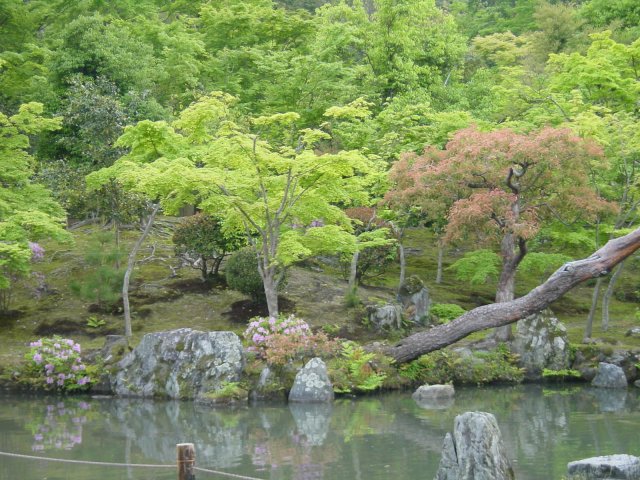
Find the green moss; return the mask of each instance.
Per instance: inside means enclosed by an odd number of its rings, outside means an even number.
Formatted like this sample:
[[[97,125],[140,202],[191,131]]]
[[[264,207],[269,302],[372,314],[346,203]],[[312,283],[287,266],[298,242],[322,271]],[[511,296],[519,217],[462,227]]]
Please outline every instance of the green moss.
[[[223,382],[218,389],[204,393],[200,396],[203,400],[207,400],[224,403],[232,401],[237,401],[246,400],[248,393],[246,388],[239,382]]]
[[[517,356],[511,353],[505,345],[501,345],[493,351],[487,352],[474,352],[470,355],[463,355],[450,350],[441,350],[424,355],[410,363],[400,367],[400,375],[411,381],[412,384],[441,384],[445,383],[466,384],[483,384],[500,382],[517,383],[523,381],[525,371],[517,366]]]
[[[548,380],[552,380],[561,381],[573,379],[578,379],[582,378],[582,374],[579,371],[571,369],[565,369],[557,370],[543,369],[542,377]]]
[[[185,345],[184,341],[181,340],[176,344],[175,349],[177,352],[181,352],[184,351],[185,347]]]

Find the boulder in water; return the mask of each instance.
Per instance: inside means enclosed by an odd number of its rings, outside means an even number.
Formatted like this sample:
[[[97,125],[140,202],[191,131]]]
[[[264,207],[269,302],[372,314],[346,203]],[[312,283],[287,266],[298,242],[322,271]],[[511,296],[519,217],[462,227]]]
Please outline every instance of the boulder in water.
[[[492,414],[483,412],[467,412],[455,418],[453,435],[447,433],[444,441],[442,454],[439,469],[434,480],[514,480],[514,473],[506,454],[506,450],[495,418]]]

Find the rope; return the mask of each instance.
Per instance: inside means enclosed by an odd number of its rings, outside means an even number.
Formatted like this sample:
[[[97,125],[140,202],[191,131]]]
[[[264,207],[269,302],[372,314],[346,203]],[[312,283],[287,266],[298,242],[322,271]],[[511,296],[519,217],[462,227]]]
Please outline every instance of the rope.
[[[116,463],[107,462],[89,461],[66,459],[38,456],[25,455],[6,452],[0,452],[0,455],[5,456],[28,459],[34,459],[55,462],[92,465],[125,467],[135,467],[158,468],[176,468],[175,465],[140,464]]]
[[[258,478],[224,472],[213,470],[206,469],[198,467],[194,467],[194,470],[202,472],[215,474],[221,476],[246,480],[263,480]]]
[[[78,464],[93,465],[117,467],[134,467],[157,468],[176,468],[176,465],[152,464],[139,464],[117,463],[93,461],[89,461],[66,459],[38,456],[27,455],[5,452],[0,452],[0,456],[4,456],[27,459],[32,459],[55,462]],[[216,474],[215,475],[244,480],[263,480],[256,477],[252,477],[197,467],[194,466],[194,470],[206,473]],[[188,461],[183,461],[180,463],[186,463],[193,462],[190,460]]]

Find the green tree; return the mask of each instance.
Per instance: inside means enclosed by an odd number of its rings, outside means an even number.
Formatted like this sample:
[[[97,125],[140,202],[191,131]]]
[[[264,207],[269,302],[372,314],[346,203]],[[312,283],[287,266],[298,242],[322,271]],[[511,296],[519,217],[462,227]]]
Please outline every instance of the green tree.
[[[187,107],[172,125],[161,122],[142,122],[126,128],[118,144],[130,148],[130,153],[117,161],[113,166],[90,175],[88,181],[98,185],[116,177],[130,188],[160,199],[164,212],[173,213],[186,204],[196,204],[204,212],[221,218],[225,232],[242,231],[256,253],[270,315],[278,315],[277,287],[285,267],[318,251],[354,249],[354,241],[350,233],[350,223],[339,205],[364,204],[383,178],[381,165],[357,151],[345,151],[321,154],[316,148],[320,142],[328,140],[330,135],[320,130],[296,128],[297,114],[292,112],[263,117],[245,118],[234,109],[235,98],[223,93],[214,93]],[[322,219],[324,226],[313,226],[312,221]]]
[[[52,238],[59,241],[69,241],[71,236],[63,229],[65,217],[64,212],[47,189],[31,180],[34,170],[34,159],[28,152],[30,147],[29,136],[45,131],[60,128],[60,118],[48,119],[42,117],[43,105],[35,103],[30,103],[21,106],[18,113],[10,117],[0,112],[0,182],[3,186],[0,190],[0,256],[0,293],[7,300],[15,280],[28,274],[33,253],[29,243],[48,238]],[[8,306],[5,301],[0,303],[0,309],[6,310]]]

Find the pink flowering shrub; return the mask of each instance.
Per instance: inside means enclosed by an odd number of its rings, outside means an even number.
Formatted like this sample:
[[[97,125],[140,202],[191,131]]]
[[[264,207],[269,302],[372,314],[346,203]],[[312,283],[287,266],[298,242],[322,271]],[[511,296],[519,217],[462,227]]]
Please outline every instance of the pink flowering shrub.
[[[46,390],[66,392],[88,389],[92,381],[87,372],[87,366],[81,361],[81,345],[70,339],[66,339],[56,335],[51,338],[43,338],[30,343],[30,350],[25,356],[27,363],[23,374],[36,386]]]
[[[283,316],[266,318],[257,317],[252,320],[244,333],[244,337],[248,344],[248,350],[256,353],[258,357],[266,360],[270,365],[283,366],[294,361],[313,356],[331,355],[338,347],[323,332],[313,333],[307,323],[291,314],[287,317]]]

